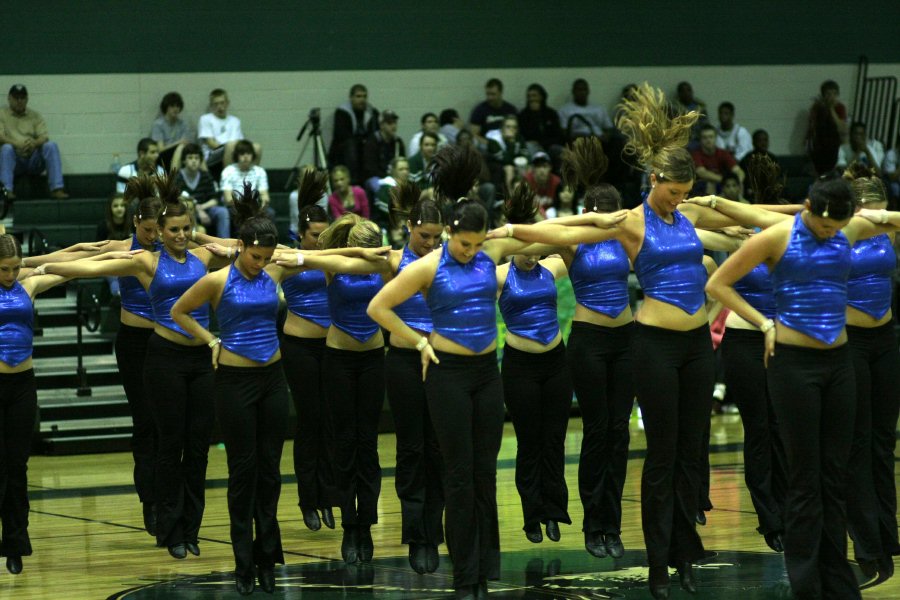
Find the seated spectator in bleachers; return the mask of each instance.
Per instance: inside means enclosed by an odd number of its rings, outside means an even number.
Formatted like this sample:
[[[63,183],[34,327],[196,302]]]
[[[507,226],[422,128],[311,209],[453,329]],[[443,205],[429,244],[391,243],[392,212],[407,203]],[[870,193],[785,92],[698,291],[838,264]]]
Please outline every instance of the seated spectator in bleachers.
[[[715,194],[722,181],[725,174],[733,171],[743,185],[744,173],[729,152],[716,147],[716,129],[708,123],[701,128],[699,149],[693,151],[692,155],[696,169],[696,182],[694,188],[694,194],[707,195]]]
[[[422,128],[414,134],[407,146],[407,156],[411,157],[418,153],[421,138],[424,132],[429,132],[435,134],[438,139],[438,146],[439,148],[447,144],[450,140],[441,132],[437,115],[430,112],[424,114],[420,120]]]
[[[554,167],[558,165],[560,156],[565,142],[560,122],[560,117],[556,110],[547,105],[547,92],[540,84],[534,83],[528,86],[526,94],[526,105],[518,114],[520,132],[528,146],[529,152],[533,154],[540,151],[546,152],[551,158]]]
[[[750,161],[754,155],[764,155],[769,157],[773,162],[777,163],[777,157],[768,150],[769,146],[769,136],[767,130],[759,129],[753,132],[752,137],[752,150],[748,153],[739,161],[739,165],[744,172],[748,173]]]
[[[28,91],[24,85],[16,84],[11,87],[8,94],[8,106],[0,110],[0,181],[7,190],[7,199],[14,200],[14,177],[20,174],[41,174],[46,168],[51,199],[64,199],[69,196],[65,191],[59,150],[57,144],[49,139],[48,129],[42,116],[37,112],[27,108],[28,100]]]
[[[503,84],[498,78],[490,78],[485,85],[485,100],[477,105],[471,112],[469,127],[477,147],[483,150],[487,148],[487,133],[500,128],[504,118],[508,115],[517,113],[517,109],[503,99]]]
[[[553,173],[550,156],[544,152],[539,152],[533,155],[530,169],[525,173],[524,178],[534,192],[539,211],[543,218],[548,218],[546,212],[558,204],[558,197],[561,186],[561,178]]]
[[[727,151],[739,162],[752,150],[752,142],[750,134],[746,128],[734,122],[734,105],[730,102],[722,102],[718,108],[719,125],[716,130],[717,134],[716,146]]]
[[[160,116],[153,122],[150,137],[156,141],[160,151],[159,161],[168,172],[176,171],[181,165],[184,147],[193,140],[188,126],[180,117],[184,107],[183,99],[178,92],[168,92],[162,99],[160,105]]]
[[[887,182],[889,196],[893,202],[891,210],[896,210],[897,202],[900,201],[900,166],[898,166],[898,147],[900,147],[900,134],[892,147],[886,154],[882,165],[883,175]]]
[[[296,181],[297,185],[290,193],[288,202],[289,206],[289,231],[295,240],[299,234],[298,230],[299,208],[298,202],[299,200],[299,185],[302,180],[303,174],[310,171],[318,171],[319,169],[314,164],[305,164],[298,171],[298,176]],[[327,214],[329,213],[329,195],[330,191],[326,188],[321,198],[316,204]]]
[[[866,125],[861,122],[855,122],[850,125],[849,142],[840,147],[836,163],[837,167],[845,168],[849,163],[856,161],[865,166],[876,170],[879,176],[882,172],[882,165],[885,154],[882,143],[877,140],[867,137]]]
[[[401,156],[393,159],[389,166],[388,175],[381,180],[379,188],[374,201],[374,210],[370,210],[370,218],[385,232],[391,232],[391,225],[389,215],[389,211],[391,203],[390,190],[399,184],[408,181],[410,173],[409,164],[406,158]]]
[[[560,123],[565,138],[569,141],[579,137],[596,136],[604,142],[614,127],[612,120],[604,107],[588,103],[590,88],[588,82],[584,79],[578,79],[573,82],[571,93],[573,99],[559,108]]]
[[[456,143],[456,139],[459,132],[466,126],[455,109],[449,108],[441,111],[439,119],[440,128],[439,132],[447,139],[449,143]]]
[[[225,166],[229,164],[237,143],[244,139],[240,118],[227,114],[230,103],[226,90],[218,88],[211,91],[209,97],[209,112],[201,116],[199,120],[197,136],[202,145],[205,163],[208,167]],[[259,164],[261,159],[262,151],[260,144],[253,144],[255,157],[254,163]]]
[[[370,218],[370,208],[368,198],[364,190],[357,186],[351,185],[349,169],[341,164],[333,168],[331,172],[332,187],[333,191],[328,198],[329,211],[332,219],[336,219],[347,212],[351,212],[368,219]]]
[[[505,197],[512,191],[517,175],[516,158],[524,158],[526,166],[529,155],[525,141],[519,133],[518,119],[514,114],[510,114],[502,121],[502,127],[498,130],[493,130],[488,133],[488,145],[485,154],[492,180],[496,188],[501,190],[501,194]]]
[[[553,206],[547,208],[545,215],[547,219],[569,216],[576,214],[577,210],[574,190],[569,186],[561,185],[557,197],[556,201]]]
[[[743,185],[735,173],[729,172],[724,175],[721,184],[721,190],[720,195],[729,200],[745,203],[749,203],[749,200],[746,199],[743,194]]]
[[[363,155],[365,143],[379,128],[378,110],[369,103],[367,88],[361,84],[355,84],[350,89],[349,100],[335,109],[332,143],[329,150],[329,165],[346,165],[350,171],[352,184],[364,185],[363,162]]]
[[[230,208],[233,203],[233,196],[234,190],[242,191],[245,182],[249,182],[253,188],[259,193],[261,203],[270,219],[275,219],[275,213],[269,204],[270,200],[267,173],[263,168],[255,164],[256,157],[254,144],[247,140],[241,140],[236,143],[233,158],[234,162],[223,169],[220,184],[225,206]]]
[[[132,225],[127,205],[123,195],[116,193],[110,197],[106,206],[105,217],[97,226],[95,238],[97,241],[110,240],[122,240],[126,239],[131,235],[132,229]]]
[[[373,197],[377,193],[380,180],[386,176],[389,164],[395,157],[406,156],[404,142],[397,136],[398,116],[394,111],[388,109],[379,114],[379,129],[366,139],[363,152],[363,181],[367,192]]]
[[[807,147],[815,172],[820,175],[827,173],[834,169],[837,163],[839,149],[841,145],[847,138],[848,133],[847,118],[847,109],[839,100],[839,86],[835,81],[827,80],[820,87],[820,96],[814,100],[809,112],[808,129],[806,137]]]
[[[410,179],[417,184],[419,188],[423,190],[432,188],[431,181],[428,176],[432,161],[436,153],[439,146],[439,139],[437,134],[430,132],[425,132],[421,137],[421,143],[420,152],[410,157],[409,161]]]
[[[182,165],[176,176],[176,180],[181,188],[183,197],[191,198],[194,202],[196,222],[203,226],[212,235],[221,238],[229,238],[231,230],[230,215],[229,209],[221,205],[219,192],[216,184],[209,172],[201,170],[202,160],[202,152],[198,144],[190,143],[184,146]]]
[[[699,146],[700,129],[709,122],[707,107],[705,103],[694,95],[692,85],[686,81],[681,81],[676,88],[676,97],[677,99],[675,107],[680,114],[686,114],[692,111],[697,111],[700,117],[692,128],[691,141],[688,146],[689,150],[694,150]]]
[[[137,159],[121,167],[117,174],[116,189],[116,193],[120,194],[124,194],[128,180],[142,173],[149,175],[165,175],[164,169],[158,165],[159,148],[156,142],[151,138],[143,138],[138,142],[137,149]]]

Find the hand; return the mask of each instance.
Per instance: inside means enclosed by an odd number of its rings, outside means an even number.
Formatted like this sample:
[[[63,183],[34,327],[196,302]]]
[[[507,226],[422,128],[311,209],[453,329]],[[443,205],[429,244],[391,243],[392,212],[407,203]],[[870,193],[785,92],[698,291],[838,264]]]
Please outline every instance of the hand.
[[[277,266],[289,269],[296,269],[302,266],[301,261],[298,257],[304,255],[303,250],[285,249],[274,254],[272,260]]]
[[[124,251],[108,252],[103,254],[99,256],[98,260],[105,260],[132,259],[136,255],[146,251],[143,249],[137,249],[135,250]]]
[[[70,251],[73,252],[93,252],[101,250],[105,246],[109,243],[109,240],[103,240],[105,241],[91,242],[87,242],[79,243],[73,246]]]
[[[31,153],[35,148],[34,139],[28,138],[23,142],[22,147],[24,153]]]
[[[488,231],[486,235],[485,240],[500,239],[508,237],[507,227],[501,227]]]
[[[366,248],[362,249],[362,257],[369,261],[374,262],[388,260],[392,246],[382,246],[377,248]]]
[[[207,212],[203,208],[197,207],[196,208],[197,217],[202,225],[206,226],[210,224],[211,220]]]
[[[614,228],[627,217],[628,211],[623,209],[612,213],[591,213],[591,221],[594,226],[603,229],[607,229]]]
[[[220,257],[228,258],[232,257],[234,253],[232,247],[227,247],[217,243],[210,243],[202,246],[213,254]]]
[[[767,369],[768,365],[768,358],[774,356],[775,343],[776,341],[776,330],[777,324],[772,327],[764,334],[765,338],[764,365]]]
[[[213,346],[211,350],[211,359],[214,370],[216,370],[218,366],[218,361],[221,350],[222,343],[218,343]]]
[[[431,362],[439,365],[440,362],[435,353],[434,350],[430,344],[426,344],[424,348],[420,351],[421,356],[422,370],[422,380],[425,381],[428,367]]]
[[[748,239],[750,236],[755,234],[755,230],[739,226],[733,226],[725,227],[720,230],[721,233],[727,236],[743,240]]]
[[[868,209],[862,208],[855,215],[866,219],[875,224],[883,224],[887,222],[888,215],[888,211],[882,209],[880,210]]]
[[[692,204],[703,207],[711,208],[712,201],[715,196],[695,196],[684,200],[683,199],[683,203],[688,204]]]

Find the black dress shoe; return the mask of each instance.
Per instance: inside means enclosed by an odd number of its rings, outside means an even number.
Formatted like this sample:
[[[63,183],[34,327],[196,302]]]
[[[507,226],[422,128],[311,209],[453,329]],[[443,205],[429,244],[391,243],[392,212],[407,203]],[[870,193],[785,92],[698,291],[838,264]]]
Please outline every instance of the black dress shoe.
[[[178,543],[167,547],[168,552],[173,558],[181,560],[186,558],[186,548],[184,543]]]
[[[427,567],[426,548],[424,544],[410,543],[408,555],[409,559],[409,563],[412,569],[419,574],[423,574],[427,572]]]
[[[143,513],[144,527],[148,534],[155,537],[156,535],[156,526],[157,522],[155,504],[148,502],[144,502],[142,505]]]
[[[354,526],[345,526],[344,528],[341,549],[341,555],[346,564],[356,564],[359,560],[359,534],[358,529]]]
[[[698,510],[695,518],[698,525],[705,526],[707,523],[707,518],[705,512],[702,510]]]
[[[257,574],[259,586],[264,592],[270,594],[274,593],[275,587],[275,576],[273,567],[258,567]]]
[[[480,581],[474,588],[476,600],[488,600],[488,592],[487,581]]]
[[[530,542],[535,543],[541,543],[543,540],[543,536],[540,525],[539,523],[534,525],[526,527],[525,530],[526,537]]]
[[[546,532],[547,538],[554,542],[558,542],[560,539],[560,532],[558,522],[554,520],[548,520],[546,524]]]
[[[858,564],[866,578],[866,580],[859,584],[859,590],[865,590],[883,583],[892,577],[894,572],[893,557],[889,555],[884,556],[872,561],[857,560]]]
[[[668,600],[670,592],[669,584],[663,585],[650,585],[650,592],[653,598],[657,600]]]
[[[359,527],[358,546],[358,555],[360,561],[366,563],[371,562],[374,554],[374,544],[369,526]]]
[[[696,583],[693,574],[691,562],[685,562],[677,569],[679,576],[681,587],[686,591],[693,594],[697,592]]]
[[[782,536],[783,532],[777,531],[764,534],[764,538],[767,544],[773,551],[781,553],[784,551]]]
[[[622,558],[625,550],[621,538],[618,534],[605,534],[604,539],[605,547],[609,556],[618,559]]]
[[[321,527],[321,522],[318,513],[315,509],[302,509],[303,521],[307,528],[312,531],[318,531]]]
[[[425,545],[426,555],[426,571],[433,574],[438,568],[440,563],[440,559],[437,545],[429,544]]]
[[[235,586],[236,590],[240,595],[245,596],[252,594],[254,590],[254,580],[252,576],[242,576],[235,573]]]
[[[23,564],[21,556],[8,556],[6,562],[6,567],[9,572],[14,575],[17,575],[21,573],[23,569]]]
[[[200,552],[199,545],[193,542],[185,542],[185,547],[187,551],[191,554],[195,556],[200,556]]]
[[[607,558],[607,550],[604,542],[602,533],[598,532],[585,532],[585,548],[590,554],[598,558]]]
[[[327,528],[331,529],[335,529],[335,522],[332,508],[329,507],[321,509],[321,521]]]

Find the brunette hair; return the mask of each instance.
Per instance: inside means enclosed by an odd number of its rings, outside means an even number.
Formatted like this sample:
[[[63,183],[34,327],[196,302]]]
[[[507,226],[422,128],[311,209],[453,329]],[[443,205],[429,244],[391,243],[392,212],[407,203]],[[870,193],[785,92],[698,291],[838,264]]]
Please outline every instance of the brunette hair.
[[[532,223],[537,212],[538,208],[535,197],[535,192],[527,182],[520,181],[516,184],[510,197],[505,201],[503,211],[508,222],[514,224],[525,224]]]
[[[157,222],[160,228],[164,228],[167,218],[171,217],[188,216],[193,223],[193,212],[191,208],[182,198],[180,194],[181,190],[174,177],[167,174],[165,175],[157,175],[153,177],[159,194],[159,198],[161,202],[161,209],[158,215]]]
[[[855,195],[857,203],[863,206],[869,204],[887,202],[887,196],[884,184],[882,180],[878,175],[877,170],[866,166],[854,160],[846,169],[842,175],[845,180],[849,181]]]
[[[390,196],[391,200],[390,211],[391,220],[394,227],[402,227],[408,219],[414,227],[425,224],[432,224],[443,225],[443,219],[440,208],[434,200],[426,199],[421,199],[421,190],[415,182],[404,182],[390,189]]]
[[[105,209],[105,223],[110,239],[125,239],[129,237],[132,231],[131,214],[128,202],[123,194],[113,194],[108,200]],[[122,200],[125,205],[125,212],[121,225],[115,222],[112,212],[112,205],[117,200]]]
[[[617,189],[609,184],[601,181],[608,167],[608,160],[603,150],[602,142],[596,137],[592,136],[579,138],[569,147],[562,152],[562,172],[565,184],[574,190],[580,185],[585,189],[584,202],[584,212],[612,212],[620,209],[622,205],[622,199]]]
[[[749,186],[753,193],[753,203],[778,203],[782,201],[782,195],[785,185],[785,179],[781,174],[780,166],[766,154],[751,154],[749,158],[747,177],[749,181]]]
[[[856,207],[856,198],[849,182],[841,177],[831,179],[821,179],[814,184],[809,193],[810,212],[821,217],[837,220],[849,219],[854,214]]]
[[[278,243],[278,237],[277,228],[271,220],[267,217],[258,191],[254,189],[250,182],[244,181],[242,192],[234,192],[233,197],[233,204],[235,212],[235,222],[239,232],[238,237],[243,243],[245,248],[252,246],[260,246],[273,249]]]
[[[0,234],[0,260],[17,257],[18,258],[22,258],[21,247],[18,240],[11,234],[5,233],[7,234]]]
[[[313,222],[322,223],[328,223],[328,216],[325,210],[317,204],[325,192],[329,175],[324,171],[319,170],[314,167],[307,167],[298,180],[298,217],[297,230],[302,237],[309,228],[309,224]],[[341,168],[335,166],[333,172]]]

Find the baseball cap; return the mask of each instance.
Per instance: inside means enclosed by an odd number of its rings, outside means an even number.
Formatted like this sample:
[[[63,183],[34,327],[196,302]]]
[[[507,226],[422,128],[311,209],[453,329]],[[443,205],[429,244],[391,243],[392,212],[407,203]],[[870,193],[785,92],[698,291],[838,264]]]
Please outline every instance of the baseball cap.
[[[392,123],[397,121],[399,118],[397,114],[393,110],[387,109],[382,111],[380,115],[380,122],[388,122]]]
[[[20,97],[29,95],[27,89],[24,85],[20,84],[16,84],[11,87],[9,91],[9,95]]]
[[[538,152],[533,155],[532,160],[533,165],[550,163],[551,161],[549,155],[545,152]]]

